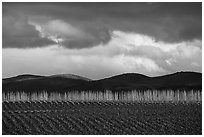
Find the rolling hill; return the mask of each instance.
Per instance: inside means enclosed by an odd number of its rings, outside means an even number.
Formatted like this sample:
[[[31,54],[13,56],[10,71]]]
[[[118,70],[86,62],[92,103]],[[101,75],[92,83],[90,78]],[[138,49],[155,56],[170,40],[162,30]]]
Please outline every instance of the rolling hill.
[[[90,80],[83,77],[72,75],[63,75],[59,74],[61,75],[44,76],[28,75],[21,75],[11,78],[7,78],[2,80],[2,87],[3,91],[27,91],[25,92],[40,91],[44,90],[51,91],[58,91],[70,89],[74,90],[74,88],[75,86],[84,84],[88,81],[90,81]]]
[[[3,79],[2,88],[4,92],[9,91],[23,91],[28,92],[45,90],[48,91],[54,91],[58,92],[78,90],[111,90],[115,91],[136,90],[159,89],[173,89],[188,90],[192,89],[201,90],[202,88],[202,73],[190,72],[178,72],[171,74],[162,76],[154,77],[149,77],[141,74],[133,73],[128,73],[115,76],[103,79],[97,80],[91,80],[87,78],[75,75],[69,74],[64,74],[48,76],[26,75],[22,75],[10,78]]]

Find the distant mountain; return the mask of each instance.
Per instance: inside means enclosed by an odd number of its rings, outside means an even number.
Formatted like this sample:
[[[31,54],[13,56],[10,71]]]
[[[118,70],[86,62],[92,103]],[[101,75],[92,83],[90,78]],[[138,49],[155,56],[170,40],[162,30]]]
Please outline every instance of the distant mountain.
[[[163,76],[157,77],[152,78],[152,82],[156,88],[168,88],[166,87],[173,89],[202,89],[202,75],[201,73],[189,72],[178,72],[176,73]]]
[[[89,81],[90,81],[90,79],[83,77],[74,75],[66,74],[62,74],[58,75],[46,76],[28,75],[20,75],[15,77],[3,79],[2,86],[3,91],[22,91],[29,92],[45,90],[50,91],[60,91],[70,89],[74,90],[74,87],[80,85],[84,84]]]
[[[92,90],[107,90],[105,89],[112,90],[126,90],[143,89],[141,88],[146,89],[148,88],[152,85],[148,85],[146,82],[150,80],[148,79],[152,79],[151,78],[141,74],[133,73],[126,73],[128,74],[123,74],[115,76],[108,78],[103,79],[89,82],[84,85],[83,84],[83,89]]]
[[[76,79],[88,81],[91,81],[91,79],[84,77],[72,74],[60,74],[56,75],[49,76],[51,77],[60,77],[65,78]]]
[[[45,76],[32,75],[30,74],[22,74],[24,75],[19,75],[14,77],[8,78],[6,78],[2,80],[4,84],[5,83],[9,82],[22,81],[31,79],[35,79],[40,78]]]
[[[122,74],[108,78],[97,80],[91,80],[87,78],[75,75],[69,74],[64,74],[48,76],[25,75],[23,75],[11,78],[3,79],[3,91],[26,91],[28,92],[44,90],[50,91],[54,91],[58,92],[62,91],[85,90],[110,90],[117,91],[136,90],[159,89],[173,89],[188,90],[193,89],[202,90],[202,74],[194,72],[178,72],[176,73],[162,76],[154,77],[149,77],[141,74],[133,73]]]
[[[184,90],[193,89],[197,89],[201,90],[202,88],[202,75],[201,73],[191,72],[177,72],[177,73],[156,77],[150,77],[143,75],[135,73],[130,73],[114,76],[112,77],[90,82],[83,85],[83,89],[92,90],[102,90],[107,89],[116,91],[125,90],[138,90],[157,89],[186,89]]]

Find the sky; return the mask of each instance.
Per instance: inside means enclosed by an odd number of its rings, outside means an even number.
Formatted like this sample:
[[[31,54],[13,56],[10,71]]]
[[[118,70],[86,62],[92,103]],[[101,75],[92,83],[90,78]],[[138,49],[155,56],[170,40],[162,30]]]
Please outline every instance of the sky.
[[[158,76],[173,73],[180,71],[189,71],[202,72],[202,2],[188,3],[175,3],[171,2],[167,3],[121,3],[123,2],[115,3],[84,3],[80,2],[76,3],[4,3],[2,5],[2,78],[23,74],[51,75],[56,74],[74,74],[94,79],[99,79],[125,73],[140,73],[149,76]]]

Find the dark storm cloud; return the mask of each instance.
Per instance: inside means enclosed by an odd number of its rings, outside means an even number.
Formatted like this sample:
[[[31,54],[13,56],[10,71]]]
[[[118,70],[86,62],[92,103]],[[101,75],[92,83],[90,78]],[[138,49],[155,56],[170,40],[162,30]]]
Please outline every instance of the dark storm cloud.
[[[54,44],[54,42],[46,38],[42,38],[39,33],[35,28],[33,25],[28,24],[27,20],[25,17],[17,16],[5,16],[7,17],[3,17],[3,21],[2,36],[2,47],[5,48],[22,48],[37,47],[41,47],[46,46],[52,44]]]
[[[11,15],[15,14],[19,14],[23,16],[28,16],[29,19],[35,18],[37,22],[39,18],[48,17],[52,20],[61,20],[70,24],[71,24],[78,29],[83,31],[86,35],[82,38],[76,38],[76,36],[69,41],[69,34],[62,43],[65,47],[72,48],[83,48],[95,46],[101,43],[105,43],[109,41],[111,37],[110,31],[115,30],[119,30],[127,32],[133,32],[148,35],[162,41],[171,42],[190,41],[194,39],[201,39],[202,35],[202,3],[195,3],[3,3],[3,28],[8,25],[4,23],[4,18]],[[38,45],[43,45],[42,43],[47,40],[49,39],[38,37],[43,40],[37,40],[37,37],[35,38],[36,44],[28,45],[31,47]],[[11,34],[7,32],[7,29],[3,29],[3,34],[7,34],[5,38],[9,39]],[[35,31],[28,31],[35,34],[37,33],[37,31],[33,29]],[[8,47],[10,45],[4,44],[3,48],[4,47]],[[20,35],[19,36],[19,40],[21,40]],[[10,24],[11,27],[14,24]],[[22,38],[24,35],[22,33]],[[26,32],[26,26],[25,29]]]
[[[111,37],[107,29],[101,30],[100,31],[98,30],[93,31],[93,28],[88,30],[85,32],[92,36],[88,37],[85,36],[85,38],[76,39],[70,40],[69,39],[64,41],[59,44],[61,44],[65,47],[72,49],[77,49],[90,48],[97,45],[103,43],[101,44],[106,44],[111,38]]]

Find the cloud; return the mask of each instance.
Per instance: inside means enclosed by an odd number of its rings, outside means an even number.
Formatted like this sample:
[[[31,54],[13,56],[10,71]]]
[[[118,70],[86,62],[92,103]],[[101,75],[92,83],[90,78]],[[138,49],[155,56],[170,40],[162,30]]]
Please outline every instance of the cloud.
[[[92,26],[91,26],[88,24],[83,24],[82,26],[74,24],[73,26],[72,24],[61,20],[52,20],[48,19],[47,21],[41,17],[34,17],[36,18],[30,20],[30,23],[37,27],[43,37],[46,37],[55,41],[60,45],[71,49],[77,49],[90,48],[94,46],[96,46],[103,43],[103,44],[107,43],[110,39],[110,35],[108,29],[103,29]],[[43,22],[41,21],[39,20],[43,20]]]
[[[60,20],[54,20],[52,21],[48,21],[48,23],[43,26],[42,25],[42,30],[44,33],[48,33],[49,36],[49,34],[51,35],[55,35],[61,37],[85,37],[82,35],[85,35],[84,32],[81,31],[70,24],[67,23]]]
[[[54,42],[46,38],[40,37],[40,33],[37,31],[33,25],[28,24],[28,22],[27,18],[20,16],[4,16],[2,20],[2,47],[5,48],[23,48],[36,47],[40,47],[47,46],[53,44],[54,44]]]
[[[9,76],[16,75],[20,73],[31,73],[35,74],[48,75],[62,73],[69,73],[76,74],[88,77],[94,79],[98,79],[124,73],[132,72],[144,74],[150,76],[154,76],[163,75],[169,73],[173,73],[179,71],[191,71],[202,72],[202,49],[200,48],[202,43],[200,40],[194,40],[189,42],[167,43],[157,41],[153,38],[149,36],[130,32],[124,32],[119,30],[111,32],[111,40],[107,43],[105,45],[101,44],[99,46],[95,46],[88,49],[84,48],[79,50],[77,49],[71,49],[64,47],[53,46],[47,47],[23,50],[24,49],[3,49],[3,76]]]
[[[161,75],[178,71],[195,71],[202,72],[202,3],[194,3],[103,3],[3,3],[2,19],[3,57],[3,76],[10,76],[21,73],[30,73],[43,74],[72,73],[96,79],[127,72],[133,72],[140,73],[151,76]]]
[[[28,17],[28,21],[42,27],[44,27],[47,32],[53,31],[59,35],[64,38],[61,44],[68,48],[74,49],[89,48],[100,45],[102,43],[106,43],[112,38],[110,33],[114,30],[120,30],[126,32],[131,32],[151,36],[157,41],[161,41],[171,43],[176,43],[186,41],[201,40],[202,34],[202,3],[197,2],[179,3],[147,3],[140,3],[134,2],[136,3],[3,3],[3,17],[15,14]],[[10,37],[10,32],[7,36]],[[3,31],[8,31],[4,29]]]
[[[158,71],[163,70],[163,72],[172,72],[180,70],[192,70],[201,72],[202,66],[202,51],[201,47],[202,45],[202,41],[200,40],[195,40],[188,42],[169,43],[165,43],[160,41],[157,41],[153,38],[149,36],[135,33],[131,33],[119,31],[114,31],[113,34],[115,36],[109,44],[115,47],[116,50],[121,52],[116,52],[115,51],[116,55],[123,54],[126,56],[129,56],[137,58],[142,58],[151,60],[154,64],[158,66]],[[143,62],[145,66],[149,66],[148,65],[148,63],[145,65],[145,62]],[[153,71],[157,71],[156,69]]]

